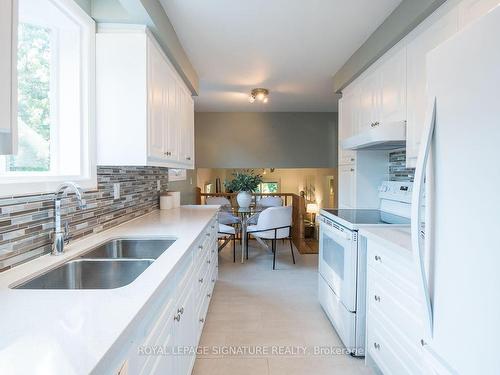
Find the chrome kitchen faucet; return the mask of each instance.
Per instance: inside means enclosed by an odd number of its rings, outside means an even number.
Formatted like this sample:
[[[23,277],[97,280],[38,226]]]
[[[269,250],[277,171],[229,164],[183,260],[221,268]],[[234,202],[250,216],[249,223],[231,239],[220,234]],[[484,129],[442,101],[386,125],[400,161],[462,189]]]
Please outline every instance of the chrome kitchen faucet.
[[[86,209],[86,203],[82,196],[83,192],[81,188],[76,184],[72,182],[66,182],[59,186],[59,187],[55,194],[54,208],[55,210],[55,225],[54,240],[52,248],[52,255],[60,255],[64,253],[64,245],[69,242],[69,234],[68,223],[66,222],[63,229],[61,225],[61,201],[65,191],[67,190],[71,190],[75,193],[78,203],[80,209]]]

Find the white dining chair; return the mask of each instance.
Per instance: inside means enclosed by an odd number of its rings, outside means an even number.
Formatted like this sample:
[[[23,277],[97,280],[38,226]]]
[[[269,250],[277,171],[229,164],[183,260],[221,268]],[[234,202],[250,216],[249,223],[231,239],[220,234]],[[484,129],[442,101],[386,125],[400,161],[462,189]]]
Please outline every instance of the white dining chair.
[[[237,232],[235,227],[219,223],[218,236],[218,240],[223,240],[223,242],[219,245],[218,249],[219,253],[232,239],[233,243],[233,262],[235,262],[236,256],[236,234]]]
[[[278,207],[283,206],[283,201],[280,197],[272,196],[264,196],[266,197],[261,197],[256,203],[257,208],[263,209],[271,207]],[[253,225],[257,223],[258,218],[259,214],[256,214],[248,220],[248,224],[252,224]],[[261,244],[265,245],[263,242]]]
[[[218,220],[220,224],[231,225],[240,224],[240,219],[229,212],[224,211],[224,209],[228,209],[231,208],[231,203],[228,198],[222,197],[206,197],[206,205],[219,205],[223,207],[223,210],[219,212],[218,215]]]
[[[219,225],[218,232],[218,240],[224,240],[219,245],[218,249],[219,253],[232,239],[233,243],[233,262],[235,262],[235,257],[236,237],[240,230],[240,226],[241,220],[237,217],[226,211],[218,211],[218,221]],[[228,198],[222,197],[206,197],[206,205],[220,205],[223,210],[231,208],[231,203]],[[240,238],[240,245],[241,243],[241,235]]]
[[[222,197],[215,196],[211,197],[207,197],[206,200],[206,205],[212,205],[231,206],[231,204],[230,200],[225,197]]]
[[[283,201],[280,197],[274,196],[265,196],[258,200],[257,205],[263,208],[274,207],[278,207],[283,206]]]
[[[246,256],[248,260],[248,244],[249,236],[251,235],[256,238],[271,240],[271,249],[273,253],[273,270],[275,269],[276,261],[276,253],[277,251],[276,240],[281,239],[289,239],[293,263],[295,264],[295,260],[291,236],[292,214],[292,206],[286,206],[284,207],[271,207],[266,209],[259,214],[258,220],[256,225],[250,225],[247,227],[246,250]]]

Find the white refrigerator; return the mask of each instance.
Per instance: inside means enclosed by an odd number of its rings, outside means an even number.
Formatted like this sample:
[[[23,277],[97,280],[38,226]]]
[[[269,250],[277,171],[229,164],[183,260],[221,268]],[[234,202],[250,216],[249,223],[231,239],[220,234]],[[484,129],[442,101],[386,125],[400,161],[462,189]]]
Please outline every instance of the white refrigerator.
[[[428,54],[427,63],[429,102],[423,140],[417,165],[412,210],[412,231],[415,265],[419,274],[420,297],[424,307],[422,314],[426,323],[426,330],[422,334],[422,349],[428,374],[449,375],[500,374],[500,6]],[[418,224],[425,218],[425,230]]]

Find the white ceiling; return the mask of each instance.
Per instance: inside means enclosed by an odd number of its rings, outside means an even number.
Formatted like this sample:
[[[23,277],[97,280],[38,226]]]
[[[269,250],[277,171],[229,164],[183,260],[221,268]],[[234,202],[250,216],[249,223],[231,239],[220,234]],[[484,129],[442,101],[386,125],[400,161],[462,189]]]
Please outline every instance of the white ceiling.
[[[402,0],[171,0],[160,0],[183,46],[200,78],[200,95],[195,99],[196,111],[259,111],[328,112],[337,110],[337,99],[333,92],[332,76],[395,8]],[[257,86],[270,89],[269,103],[248,103],[248,93]]]

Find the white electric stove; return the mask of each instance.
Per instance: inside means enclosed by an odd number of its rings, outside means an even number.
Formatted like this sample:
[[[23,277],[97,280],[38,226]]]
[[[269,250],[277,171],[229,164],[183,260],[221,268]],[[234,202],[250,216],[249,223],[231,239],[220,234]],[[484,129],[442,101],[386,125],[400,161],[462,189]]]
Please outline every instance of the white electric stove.
[[[380,209],[320,209],[319,293],[319,301],[347,349],[353,356],[365,356],[365,306],[366,284],[366,249],[359,245],[358,236],[358,229],[363,226],[387,226],[410,227],[411,198],[413,182],[406,182],[384,181],[379,188]]]

